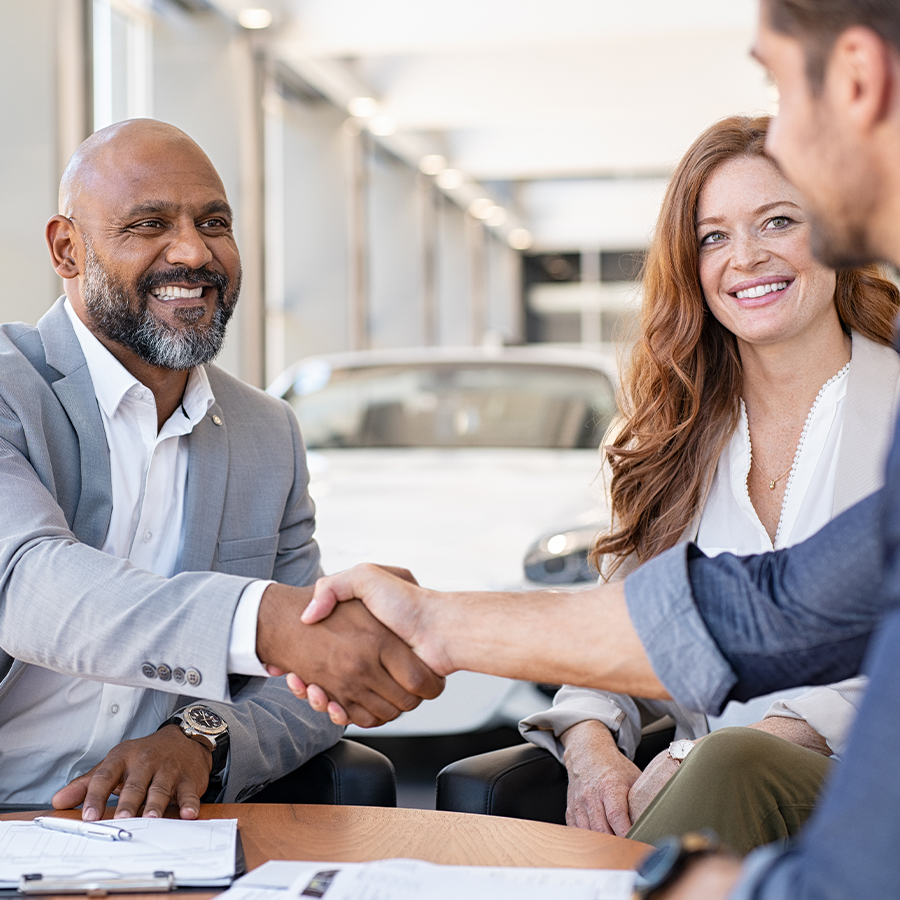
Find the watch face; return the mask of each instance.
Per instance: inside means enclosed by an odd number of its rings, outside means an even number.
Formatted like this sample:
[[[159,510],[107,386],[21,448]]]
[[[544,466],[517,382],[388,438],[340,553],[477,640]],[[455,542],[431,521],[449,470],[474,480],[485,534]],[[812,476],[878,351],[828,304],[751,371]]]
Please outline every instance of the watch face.
[[[669,748],[669,755],[672,759],[679,760],[683,760],[690,752],[693,748],[693,741],[681,739],[672,743]]]
[[[211,710],[201,706],[189,707],[185,712],[186,718],[195,726],[204,730],[214,731],[223,727],[224,723],[220,716]]]

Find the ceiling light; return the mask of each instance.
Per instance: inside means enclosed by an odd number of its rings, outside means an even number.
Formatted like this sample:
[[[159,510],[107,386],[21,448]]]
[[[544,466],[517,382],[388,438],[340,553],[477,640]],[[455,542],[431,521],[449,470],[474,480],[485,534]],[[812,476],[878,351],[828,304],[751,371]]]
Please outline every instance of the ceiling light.
[[[437,175],[436,180],[436,184],[441,188],[445,190],[454,190],[458,188],[463,184],[464,178],[463,173],[456,169],[446,169]]]
[[[422,173],[428,175],[437,175],[445,170],[447,165],[447,161],[445,157],[439,154],[428,154],[420,159],[419,164],[419,168]]]
[[[486,219],[494,212],[497,207],[493,200],[483,197],[475,199],[471,202],[468,208],[469,213],[474,217],[478,219]]]
[[[374,98],[366,96],[353,97],[347,104],[347,109],[350,115],[360,118],[368,118],[374,115],[378,110],[378,103]]]
[[[368,124],[368,128],[371,133],[378,136],[388,136],[394,134],[397,130],[397,125],[396,120],[388,116],[377,116],[369,120]]]
[[[262,7],[256,8],[247,8],[242,10],[238,15],[238,22],[243,28],[255,30],[268,28],[272,23],[273,16],[270,10]]]
[[[526,228],[516,228],[511,231],[507,237],[507,241],[510,247],[517,250],[525,250],[531,247],[533,243],[533,236]]]
[[[494,227],[498,227],[504,224],[507,219],[507,211],[501,207],[496,206],[485,219],[487,225]]]

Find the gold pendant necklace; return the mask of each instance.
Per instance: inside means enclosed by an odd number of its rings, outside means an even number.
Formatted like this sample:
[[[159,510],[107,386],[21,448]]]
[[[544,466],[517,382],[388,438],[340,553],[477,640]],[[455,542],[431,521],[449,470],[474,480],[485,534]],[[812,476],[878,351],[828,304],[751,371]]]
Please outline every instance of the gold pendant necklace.
[[[763,471],[757,460],[751,457],[751,461],[756,464],[757,468],[763,476],[765,480],[769,482],[769,489],[774,491],[777,483],[790,473],[793,468],[793,462],[787,470],[776,478],[772,479]]]

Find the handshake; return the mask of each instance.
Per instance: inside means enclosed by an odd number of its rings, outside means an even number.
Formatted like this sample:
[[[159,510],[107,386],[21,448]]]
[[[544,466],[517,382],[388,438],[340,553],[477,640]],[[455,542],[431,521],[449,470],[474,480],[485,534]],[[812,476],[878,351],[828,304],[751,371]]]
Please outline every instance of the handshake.
[[[646,697],[667,698],[631,623],[621,583],[598,586],[572,593],[536,592],[522,593],[440,593],[420,587],[408,571],[365,564],[319,580],[313,589],[271,584],[265,590],[258,612],[256,653],[272,675],[284,674],[293,693],[340,725],[377,726],[442,693],[445,675],[463,669],[511,678],[599,687]],[[178,803],[182,818],[196,818],[212,765],[212,753],[172,724],[146,737],[119,743],[97,766],[70,782],[53,797],[54,808],[71,808],[82,803],[84,820],[101,818],[110,792],[120,794],[116,816],[137,815],[142,803],[147,815],[162,815],[170,801]]]
[[[365,564],[318,580],[312,592],[278,585],[267,587],[259,613],[257,653],[272,674],[288,673],[287,684],[297,697],[306,698],[314,709],[327,712],[336,724],[378,725],[441,693],[445,676],[461,669],[510,678],[597,687],[653,698],[669,697],[653,670],[630,619],[622,583],[599,585],[577,592],[440,593],[420,587],[408,571]]]
[[[296,696],[307,699],[315,710],[328,713],[335,724],[374,727],[416,707],[424,699],[434,699],[444,690],[444,676],[454,669],[433,642],[428,642],[425,612],[434,593],[421,588],[408,570],[362,564],[346,572],[319,579],[310,598],[310,591],[276,584],[267,587],[260,606],[257,631],[257,654],[272,675],[288,674],[287,683]]]

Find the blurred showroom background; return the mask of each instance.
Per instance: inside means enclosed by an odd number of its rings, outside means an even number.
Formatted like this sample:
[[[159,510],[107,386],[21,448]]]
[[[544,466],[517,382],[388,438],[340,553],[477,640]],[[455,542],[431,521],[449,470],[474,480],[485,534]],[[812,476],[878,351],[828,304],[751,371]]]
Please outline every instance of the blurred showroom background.
[[[536,580],[560,585],[597,578],[587,567],[587,548],[608,517],[595,485],[598,439],[614,412],[615,364],[608,344],[627,329],[639,305],[636,280],[668,176],[693,138],[712,121],[730,114],[773,111],[777,100],[761,68],[749,58],[757,0],[252,0],[1,0],[0,262],[5,277],[0,320],[36,322],[61,292],[42,239],[45,222],[55,211],[58,179],[71,152],[91,131],[122,119],[148,115],[179,125],[205,149],[225,181],[244,265],[243,295],[219,363],[246,381],[284,396],[293,403],[307,439],[323,564],[330,572],[366,558],[406,565],[431,587],[520,588]],[[519,717],[549,705],[552,688],[457,672],[442,697],[387,725],[371,741],[391,755],[401,772],[401,805],[433,805],[434,773],[447,761],[519,739],[512,729]]]
[[[234,208],[245,271],[243,302],[220,363],[250,382],[263,386],[301,356],[354,349],[540,341],[607,342],[621,315],[638,302],[633,282],[671,167],[701,128],[726,114],[772,110],[776,100],[761,68],[749,58],[756,4],[751,0],[454,0],[171,0],[3,0],[0,189],[3,210],[0,251],[5,279],[0,318],[35,322],[60,292],[43,244],[43,223],[56,211],[57,180],[71,151],[92,130],[123,118],[149,115],[181,126],[203,146],[219,169]]]

